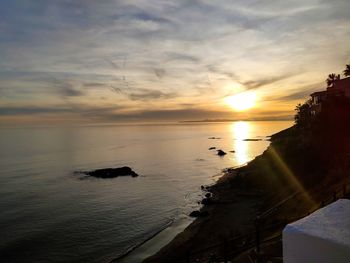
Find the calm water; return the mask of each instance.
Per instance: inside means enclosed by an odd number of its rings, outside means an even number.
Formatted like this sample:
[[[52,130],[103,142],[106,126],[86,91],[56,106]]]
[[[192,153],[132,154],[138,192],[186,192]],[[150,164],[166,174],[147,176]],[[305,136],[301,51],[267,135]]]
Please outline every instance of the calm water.
[[[292,122],[234,122],[234,123],[121,126],[4,129],[0,131],[0,232],[0,262],[107,262],[119,256],[173,222],[188,220],[187,214],[197,207],[202,195],[200,185],[214,183],[223,168],[244,164],[264,151],[268,147],[269,141],[246,142],[242,140],[248,138],[263,138],[285,128],[291,126]],[[112,179],[85,178],[72,174],[76,170],[84,170],[108,167],[115,167],[128,165],[141,175],[137,178],[123,177]],[[215,151],[208,150],[212,145],[227,151],[236,150],[222,158],[215,155]],[[220,137],[220,140],[209,140],[211,136]]]

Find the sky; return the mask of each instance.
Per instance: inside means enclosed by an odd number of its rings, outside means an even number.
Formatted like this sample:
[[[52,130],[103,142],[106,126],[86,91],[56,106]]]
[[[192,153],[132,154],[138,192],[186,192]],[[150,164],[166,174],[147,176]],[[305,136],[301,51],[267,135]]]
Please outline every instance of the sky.
[[[182,1],[138,0],[70,0],[53,1],[39,0],[13,0],[0,2],[0,125],[26,124],[95,123],[154,122],[214,119],[292,119],[296,104],[305,101],[311,92],[325,89],[325,80],[330,72],[341,73],[345,66],[350,60],[350,0],[292,0],[288,1],[258,0],[217,1],[205,0]],[[242,93],[254,94],[254,106],[240,112],[227,103],[227,98]]]

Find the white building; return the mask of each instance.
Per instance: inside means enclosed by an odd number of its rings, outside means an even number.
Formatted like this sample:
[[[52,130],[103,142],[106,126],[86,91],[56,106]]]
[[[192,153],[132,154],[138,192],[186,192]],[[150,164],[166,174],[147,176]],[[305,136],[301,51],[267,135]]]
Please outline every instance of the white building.
[[[350,263],[350,200],[345,199],[341,199],[321,209],[312,214],[291,224],[287,225],[283,231],[283,263]]]

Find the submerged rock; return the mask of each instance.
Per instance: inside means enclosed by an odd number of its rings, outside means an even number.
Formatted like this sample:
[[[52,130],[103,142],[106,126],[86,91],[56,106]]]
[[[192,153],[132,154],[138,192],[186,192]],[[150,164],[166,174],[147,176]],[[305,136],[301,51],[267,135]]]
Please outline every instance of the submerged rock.
[[[242,141],[262,141],[262,139],[258,139],[254,138],[256,139],[245,139]]]
[[[205,185],[201,185],[201,190],[204,191],[209,191],[210,187],[211,186]]]
[[[222,139],[219,137],[210,137],[207,139]]]
[[[138,175],[137,173],[133,171],[130,167],[124,166],[125,167],[113,168],[109,168],[99,169],[91,171],[89,171],[81,172],[87,175],[99,178],[114,178],[120,176],[128,176],[137,177]]]
[[[227,153],[220,149],[221,150],[217,150],[217,155],[222,156],[226,155]]]
[[[210,147],[209,150],[213,150],[217,148],[215,147]]]

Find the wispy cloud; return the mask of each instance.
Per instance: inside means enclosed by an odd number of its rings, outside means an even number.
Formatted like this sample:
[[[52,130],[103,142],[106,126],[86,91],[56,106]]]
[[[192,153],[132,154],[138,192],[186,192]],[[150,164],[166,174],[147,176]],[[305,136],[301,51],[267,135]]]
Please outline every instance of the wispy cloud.
[[[0,115],[4,116],[21,115],[26,115],[39,114],[46,113],[44,114],[51,113],[63,113],[72,112],[72,110],[63,108],[58,108],[60,109],[49,107],[0,107]]]
[[[64,97],[69,97],[82,96],[86,94],[84,91],[84,90],[76,88],[73,83],[72,83],[68,81],[64,81],[55,79],[52,79],[48,81],[48,85],[55,88],[58,94]]]
[[[262,94],[261,100],[276,99],[275,112],[282,111],[287,103],[307,96],[309,83],[320,83],[329,72],[341,72],[343,65],[350,60],[350,51],[348,43],[350,38],[350,18],[348,14],[350,4],[349,0],[336,0],[331,2],[326,0],[252,1],[239,0],[234,2],[225,0],[167,1],[156,0],[146,1],[107,0],[97,1],[88,0],[66,1],[34,1],[15,0],[0,2],[0,104],[5,105],[38,105],[44,101],[52,105],[94,104],[101,108],[113,105],[124,105],[122,115],[140,110],[138,117],[148,117],[140,113],[145,110],[156,112],[160,109],[189,109],[184,105],[195,105],[199,109],[208,109],[200,112],[210,115],[209,111],[218,112],[223,107],[222,97],[249,89]],[[109,111],[100,111],[98,115],[112,113]],[[254,113],[263,112],[262,107]],[[52,110],[50,114],[61,114]],[[291,106],[290,114],[294,113]]]
[[[260,88],[266,86],[266,85],[270,85],[279,81],[289,78],[293,76],[292,74],[286,74],[286,75],[271,77],[269,77],[261,79],[257,79],[246,81],[242,83],[246,88],[247,90]]]
[[[290,101],[297,100],[305,100],[309,97],[311,93],[322,90],[324,83],[320,82],[322,83],[317,83],[305,86],[297,90],[293,90],[289,92],[289,94],[278,98],[278,100]]]
[[[61,105],[37,106],[28,105],[18,106],[12,106],[0,107],[0,116],[27,115],[39,115],[43,114],[47,115],[47,114],[51,115],[59,113],[69,113],[79,115],[83,117],[91,117],[102,116],[105,114],[110,115],[114,112],[120,111],[125,108],[120,106],[98,107],[89,105],[79,104],[75,104],[65,105],[61,104]]]
[[[164,99],[168,99],[177,97],[178,95],[177,93],[173,92],[166,93],[159,90],[141,89],[143,88],[139,89],[138,89],[131,93],[127,94],[127,95],[131,100],[144,101],[155,100]]]
[[[153,70],[156,76],[160,79],[164,78],[163,77],[166,73],[165,69],[159,68],[154,68]]]

